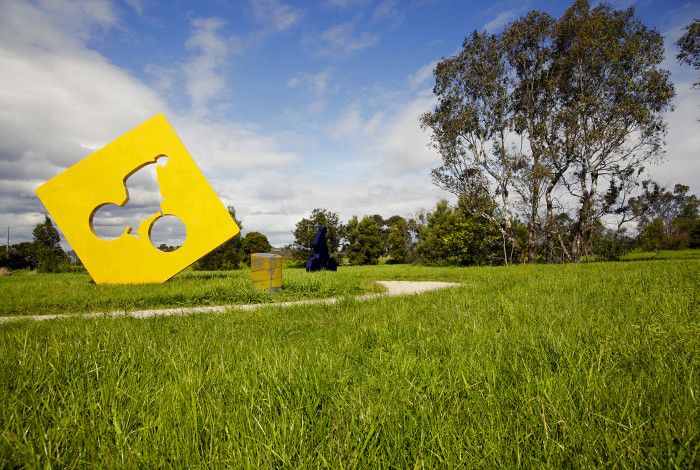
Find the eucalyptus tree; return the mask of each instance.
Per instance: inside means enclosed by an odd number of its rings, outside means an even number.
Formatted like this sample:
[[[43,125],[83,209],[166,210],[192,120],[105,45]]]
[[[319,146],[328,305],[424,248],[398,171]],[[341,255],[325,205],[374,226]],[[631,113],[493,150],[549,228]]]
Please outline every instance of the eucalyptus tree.
[[[664,54],[663,38],[656,30],[648,28],[635,18],[633,9],[613,10],[607,3],[591,8],[588,0],[576,0],[558,22],[555,34],[555,48],[558,92],[561,100],[564,133],[573,137],[570,152],[571,170],[564,179],[567,188],[577,201],[571,256],[576,260],[589,253],[594,222],[606,214],[622,211],[625,202],[618,197],[627,194],[646,164],[660,154],[666,129],[664,114],[670,109],[674,91],[668,72],[660,67]]]
[[[511,132],[513,127],[512,88],[511,72],[504,55],[503,44],[499,37],[488,33],[475,31],[464,40],[463,47],[455,56],[444,59],[437,64],[434,73],[436,82],[434,90],[438,103],[434,110],[421,116],[421,125],[432,130],[431,143],[441,154],[442,164],[432,170],[432,179],[436,185],[458,196],[471,200],[476,195],[489,194],[492,198],[500,200],[500,210],[495,214],[484,212],[478,205],[466,207],[475,215],[489,219],[499,227],[504,245],[504,263],[509,263],[507,244],[512,248],[516,243],[512,228],[513,222],[511,192],[519,168],[522,164],[522,155],[510,145]]]
[[[527,144],[528,151],[524,152],[516,186],[524,207],[523,215],[527,222],[528,240],[528,260],[534,263],[537,257],[537,241],[541,223],[540,211],[542,196],[547,196],[547,212],[546,233],[549,240],[553,231],[553,217],[552,192],[567,167],[560,160],[558,133],[559,124],[555,82],[553,35],[556,20],[545,12],[533,11],[510,24],[501,37],[506,58],[512,70],[513,87],[510,99],[513,110],[513,129]],[[550,247],[547,259],[552,259]]]
[[[544,12],[531,12],[512,23],[499,35],[475,32],[466,38],[459,53],[438,63],[435,70],[437,107],[421,117],[422,126],[432,129],[432,144],[441,152],[442,164],[431,172],[435,184],[461,197],[487,192],[501,206],[495,212],[504,241],[513,246],[519,245],[513,232],[513,189],[519,197],[528,231],[528,260],[535,261],[541,224],[541,203],[543,196],[546,204],[545,221],[547,260],[553,262],[556,236],[562,243],[554,206],[556,194],[570,193],[575,201],[572,242],[569,248],[562,246],[568,257],[577,260],[590,249],[594,224],[610,213],[622,217],[627,211],[627,201],[645,165],[660,154],[666,129],[664,114],[670,109],[674,91],[668,72],[660,67],[663,56],[663,42],[659,32],[647,28],[635,17],[633,9],[615,10],[605,3],[592,8],[587,0],[576,0],[558,21]]]

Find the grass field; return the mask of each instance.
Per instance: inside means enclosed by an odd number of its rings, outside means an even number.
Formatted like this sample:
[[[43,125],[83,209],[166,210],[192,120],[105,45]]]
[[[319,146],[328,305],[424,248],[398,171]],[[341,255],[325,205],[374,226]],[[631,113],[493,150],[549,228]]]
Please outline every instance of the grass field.
[[[96,285],[90,282],[89,275],[82,273],[67,273],[43,275],[32,272],[22,271],[0,278],[0,316],[66,313],[122,311],[130,311],[148,308],[260,303],[352,295],[380,291],[373,281],[362,275],[347,272],[345,276],[338,276],[325,272],[309,277],[303,269],[284,269],[284,287],[274,294],[253,291],[250,270],[211,272],[185,271],[164,284],[136,285]]]
[[[67,319],[44,322],[23,321],[0,325],[0,467],[151,466],[318,467],[437,467],[512,466],[587,467],[596,466],[698,468],[700,464],[700,312],[698,300],[699,258],[691,251],[657,260],[553,266],[516,266],[505,268],[434,268],[411,266],[350,267],[319,277],[287,269],[284,281],[315,284],[311,295],[349,293],[368,288],[376,279],[457,281],[464,286],[417,296],[357,302],[349,298],[337,304],[178,317]],[[188,275],[173,281],[172,292],[209,283]],[[62,294],[73,311],[88,287]],[[23,309],[39,308],[54,309],[53,299],[35,299]],[[26,275],[23,282],[56,282]],[[147,296],[152,286],[130,294]]]

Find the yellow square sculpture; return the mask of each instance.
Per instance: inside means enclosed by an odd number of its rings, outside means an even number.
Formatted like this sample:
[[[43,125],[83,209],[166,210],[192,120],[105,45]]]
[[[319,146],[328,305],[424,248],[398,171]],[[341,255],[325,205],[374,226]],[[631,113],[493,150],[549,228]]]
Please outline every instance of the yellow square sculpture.
[[[282,284],[282,256],[269,253],[255,253],[251,255],[251,270],[253,282],[253,289],[258,290],[279,289]]]
[[[96,283],[100,284],[149,283],[164,282],[221,244],[237,234],[240,230],[185,148],[164,116],[159,114],[95,152],[37,188],[36,193]],[[125,184],[127,178],[138,170],[164,156],[167,157],[167,165],[155,167],[162,198],[161,210],[140,223],[134,234],[129,226],[117,239],[107,240],[97,237],[92,226],[92,218],[97,210],[105,204],[125,205],[129,200]],[[166,215],[173,215],[179,218],[186,228],[186,237],[182,246],[171,252],[161,251],[151,243],[149,235],[153,222]]]

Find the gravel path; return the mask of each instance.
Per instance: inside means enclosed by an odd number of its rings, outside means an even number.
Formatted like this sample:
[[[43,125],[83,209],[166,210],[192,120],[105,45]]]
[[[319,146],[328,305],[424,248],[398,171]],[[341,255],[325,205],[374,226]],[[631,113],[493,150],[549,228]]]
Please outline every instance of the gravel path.
[[[22,320],[31,320],[40,321],[71,317],[94,318],[108,316],[112,317],[127,316],[138,318],[147,318],[155,316],[185,315],[198,313],[221,312],[228,310],[253,310],[271,306],[284,308],[301,305],[324,304],[333,304],[338,302],[340,298],[327,298],[323,299],[314,299],[273,303],[228,305],[196,307],[182,307],[174,308],[141,310],[129,312],[125,311],[101,312],[74,314],[56,314],[0,317],[0,323]],[[355,297],[355,300],[367,300],[385,297],[392,297],[406,295],[412,295],[461,285],[457,283],[430,281],[377,281],[387,290],[381,293],[367,294]]]

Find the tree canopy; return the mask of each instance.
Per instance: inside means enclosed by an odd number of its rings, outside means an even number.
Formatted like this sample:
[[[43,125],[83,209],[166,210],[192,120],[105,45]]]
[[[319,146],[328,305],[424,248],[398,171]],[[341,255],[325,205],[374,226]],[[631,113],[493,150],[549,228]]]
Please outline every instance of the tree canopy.
[[[695,20],[684,28],[684,34],[680,37],[676,43],[676,46],[680,49],[676,57],[679,62],[694,67],[696,70],[700,68],[700,21]],[[700,88],[700,81],[696,81],[693,85],[694,88]]]
[[[675,93],[667,71],[661,68],[664,48],[660,33],[643,25],[634,15],[634,9],[615,10],[605,3],[592,7],[587,0],[576,0],[558,20],[536,10],[513,22],[500,35],[476,31],[466,37],[461,50],[455,56],[444,59],[435,66],[435,94],[439,101],[434,110],[422,116],[421,123],[432,131],[432,143],[442,156],[442,164],[432,171],[435,184],[467,200],[478,201],[485,195],[499,206],[491,214],[468,204],[464,207],[474,215],[491,220],[511,252],[521,259],[537,261],[539,239],[545,234],[547,260],[552,261],[558,229],[555,200],[574,200],[575,204],[559,209],[576,214],[567,255],[575,260],[591,252],[595,224],[603,217],[624,214],[631,193],[645,164],[660,155],[666,129],[665,114]],[[525,248],[513,229],[516,216],[525,221],[527,240]]]
[[[242,241],[241,248],[243,253],[244,261],[246,264],[250,265],[250,255],[254,253],[269,253],[272,248],[268,240],[267,236],[257,231],[253,231],[246,234]]]
[[[45,215],[45,222],[37,224],[33,230],[33,254],[36,260],[36,270],[43,272],[60,272],[65,264],[68,264],[68,258],[60,245],[60,235],[57,229],[53,225],[49,217]]]
[[[375,217],[365,216],[357,223],[352,225],[351,232],[349,235],[352,241],[347,250],[347,255],[351,264],[359,265],[372,264],[376,264],[383,253],[381,229]]]
[[[232,270],[239,269],[244,256],[242,249],[241,237],[239,233],[203,257],[194,264],[194,269],[199,270]],[[230,216],[242,231],[243,226],[242,222],[236,218],[236,212],[234,206],[228,206],[227,208]]]
[[[314,254],[312,245],[313,239],[317,232],[320,226],[324,226],[327,228],[326,237],[329,253],[332,255],[338,251],[340,242],[344,235],[344,228],[337,214],[326,209],[318,208],[312,210],[310,217],[301,219],[296,225],[293,234],[295,238],[293,244],[294,258],[303,262]]]

